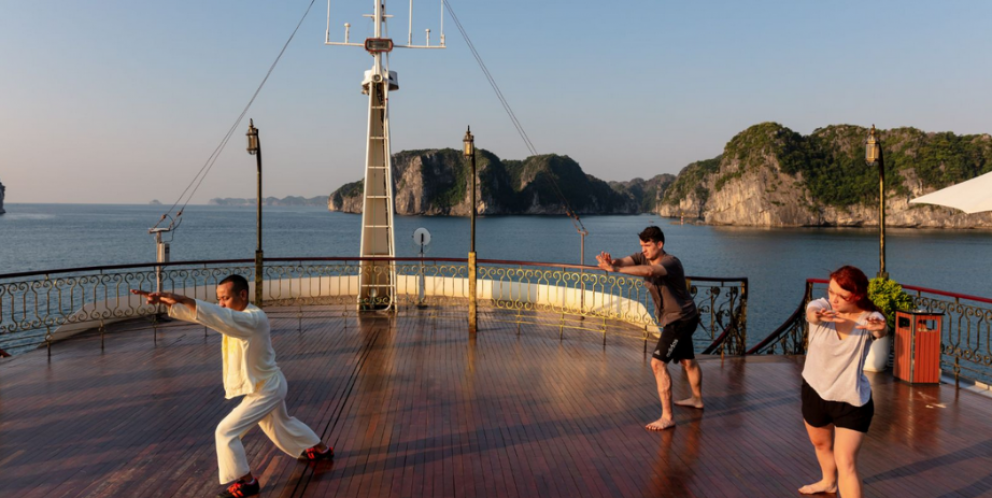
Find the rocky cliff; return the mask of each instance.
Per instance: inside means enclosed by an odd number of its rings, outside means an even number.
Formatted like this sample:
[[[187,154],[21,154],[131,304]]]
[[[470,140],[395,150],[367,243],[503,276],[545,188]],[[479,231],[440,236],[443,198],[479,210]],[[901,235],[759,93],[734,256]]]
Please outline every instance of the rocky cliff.
[[[551,155],[534,156],[521,161],[500,159],[488,151],[478,151],[478,189],[477,209],[480,214],[564,214],[563,195],[578,214],[625,214],[655,212],[663,216],[696,219],[707,224],[782,227],[815,226],[878,226],[878,168],[864,165],[865,128],[848,125],[827,126],[804,136],[776,123],[762,123],[744,130],[729,141],[720,156],[687,165],[677,176],[662,174],[649,179],[607,183],[584,173],[577,163],[567,156]],[[910,199],[992,171],[992,138],[989,134],[959,136],[949,132],[927,133],[910,127],[880,131],[885,161],[886,191],[886,225],[896,227],[959,228],[992,228],[992,213],[968,215],[949,208],[909,204]],[[393,172],[396,213],[403,215],[469,215],[469,169],[458,150],[403,151],[393,156]],[[361,213],[362,180],[339,187],[327,200],[329,210]]]
[[[477,195],[476,206],[478,214],[563,214],[566,210],[561,198],[565,198],[573,211],[580,214],[630,214],[642,212],[640,197],[631,190],[659,197],[658,189],[664,180],[636,180],[622,184],[610,184],[584,173],[577,163],[567,156],[551,155],[532,156],[524,160],[502,160],[486,150],[477,150]],[[402,215],[444,215],[465,216],[470,214],[470,168],[459,151],[453,149],[402,151],[393,155],[392,162],[396,213]],[[328,198],[328,209],[359,214],[364,186],[362,180],[342,186]]]
[[[3,207],[3,203],[5,195],[5,191],[6,187],[0,181],[0,214],[4,214],[6,212],[5,211]]]
[[[656,210],[662,216],[676,217],[681,214],[715,225],[790,227],[795,226],[878,226],[878,168],[865,166],[863,142],[868,130],[858,126],[840,125],[818,129],[806,137],[776,123],[761,123],[740,133],[729,142],[720,157],[687,165],[663,196]],[[909,204],[910,199],[971,178],[992,170],[992,138],[988,134],[958,136],[951,133],[926,133],[910,127],[881,131],[886,179],[886,226],[942,228],[992,228],[992,213],[968,215],[949,208]]]

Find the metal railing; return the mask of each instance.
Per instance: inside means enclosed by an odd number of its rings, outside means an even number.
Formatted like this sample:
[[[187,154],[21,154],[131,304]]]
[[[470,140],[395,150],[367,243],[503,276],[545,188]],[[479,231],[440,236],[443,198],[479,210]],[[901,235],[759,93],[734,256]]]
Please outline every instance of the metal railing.
[[[241,274],[254,286],[254,259],[139,264],[52,270],[0,275],[0,348],[14,354],[43,345],[51,345],[83,330],[97,329],[103,338],[106,325],[118,321],[145,317],[154,324],[163,311],[129,292],[133,289],[152,291],[158,288],[213,302],[216,285],[229,274]],[[467,259],[449,258],[265,258],[263,281],[264,308],[295,307],[300,318],[304,306],[327,306],[336,313],[358,313],[359,309],[390,307],[394,312],[460,312],[469,302]],[[594,267],[548,263],[490,260],[479,260],[477,299],[494,320],[518,324],[548,323],[549,316],[555,317],[562,336],[565,329],[596,331],[606,340],[607,334],[641,338],[646,342],[657,328],[653,313],[654,305],[642,279],[603,271]],[[695,338],[706,353],[743,354],[746,342],[747,278],[688,277],[690,289],[703,316]],[[396,294],[360,299],[359,278],[363,271],[391,271],[396,275]],[[389,260],[391,266],[360,264],[373,260]]]
[[[912,297],[914,309],[944,314],[941,326],[941,369],[952,373],[957,380],[964,372],[966,378],[988,384],[992,383],[992,314],[992,299],[903,284],[902,289]],[[746,354],[805,354],[808,340],[808,324],[805,318],[805,307],[816,293],[825,295],[829,280],[819,279],[807,279],[805,292],[800,304],[789,318],[766,338],[748,350]]]

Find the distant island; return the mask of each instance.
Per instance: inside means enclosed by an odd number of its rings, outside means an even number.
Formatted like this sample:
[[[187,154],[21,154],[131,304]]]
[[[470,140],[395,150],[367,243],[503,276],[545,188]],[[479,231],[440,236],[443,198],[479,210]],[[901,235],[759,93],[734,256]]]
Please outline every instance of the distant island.
[[[634,214],[651,210],[669,184],[676,179],[674,175],[662,174],[648,180],[636,179],[626,182],[606,182],[584,173],[579,165],[571,158],[554,154],[535,156],[522,160],[502,160],[489,151],[478,149],[477,170],[480,185],[477,212],[484,215],[563,214],[565,210],[556,193],[556,189],[564,193],[572,209],[578,214]],[[444,215],[465,216],[470,214],[469,170],[460,151],[452,149],[402,151],[393,156],[393,173],[396,213],[402,215]],[[330,195],[328,205],[329,210],[355,213],[360,212],[363,180],[342,186]]]
[[[327,197],[323,196],[308,198],[297,196],[288,196],[281,199],[274,197],[267,197],[263,199],[263,206],[325,206],[327,202]],[[213,198],[208,203],[209,205],[232,206],[256,206],[257,202],[257,198]]]
[[[148,204],[151,205],[162,205],[162,204],[159,200],[155,199]]]
[[[5,195],[5,191],[6,187],[0,181],[0,215],[4,214],[5,212],[4,208],[3,207],[3,203]]]
[[[578,163],[567,156],[553,154],[534,156],[521,160],[502,160],[489,151],[477,150],[479,193],[476,209],[479,214],[562,214],[566,211],[556,191],[560,191],[574,211],[580,214],[627,214],[650,213],[713,225],[779,227],[826,226],[857,227],[878,225],[878,169],[864,165],[864,126],[836,125],[819,128],[806,137],[777,123],[767,122],[750,127],[732,138],[718,157],[690,163],[676,175],[661,174],[646,180],[638,178],[625,182],[606,182],[584,173]],[[926,132],[910,127],[879,131],[884,151],[886,175],[886,226],[929,228],[992,228],[992,213],[968,214],[946,207],[908,204],[911,199],[992,171],[992,136]],[[396,152],[392,162],[396,213],[402,215],[438,215],[465,216],[469,214],[469,170],[458,149],[432,149]],[[329,211],[361,213],[362,180],[339,187],[326,199]]]

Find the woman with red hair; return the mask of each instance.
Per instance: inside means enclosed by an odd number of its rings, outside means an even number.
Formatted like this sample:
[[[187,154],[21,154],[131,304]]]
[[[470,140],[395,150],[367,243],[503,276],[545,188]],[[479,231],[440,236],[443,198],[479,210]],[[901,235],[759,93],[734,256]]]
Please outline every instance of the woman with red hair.
[[[822,480],[798,489],[802,494],[835,493],[839,490],[843,498],[861,498],[862,482],[856,467],[857,454],[870,425],[874,411],[870,385],[862,369],[872,340],[886,335],[886,319],[868,297],[868,278],[857,267],[845,266],[831,273],[827,299],[818,299],[809,303],[806,312],[809,329],[807,353],[803,374],[802,397],[802,415],[822,472]]]

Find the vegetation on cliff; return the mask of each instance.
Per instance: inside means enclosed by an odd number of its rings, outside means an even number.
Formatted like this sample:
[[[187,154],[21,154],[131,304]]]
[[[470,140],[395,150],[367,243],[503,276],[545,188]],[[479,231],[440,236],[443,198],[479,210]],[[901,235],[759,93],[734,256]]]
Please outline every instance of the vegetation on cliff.
[[[683,168],[663,196],[661,202],[670,205],[678,205],[680,200],[694,193],[704,204],[710,192],[703,184],[706,177],[718,171],[723,155],[711,159],[694,162]]]
[[[724,173],[715,181],[714,188],[718,191],[729,181],[740,177],[743,173],[776,161],[782,172],[799,177],[810,192],[814,201],[836,207],[844,207],[856,204],[873,204],[878,201],[878,169],[865,165],[863,144],[868,130],[860,126],[836,125],[817,129],[807,137],[776,123],[762,123],[751,127],[734,137],[725,148],[724,157],[737,160],[738,169]],[[988,135],[955,135],[949,132],[929,133],[909,127],[880,131],[888,190],[901,195],[910,195],[904,180],[908,177],[917,178],[917,190],[944,188],[992,170],[992,141]]]
[[[909,195],[909,190],[904,179],[915,177],[917,190],[942,188],[961,182],[992,170],[992,139],[987,135],[956,135],[949,132],[927,133],[915,128],[908,127],[880,131],[884,161],[887,189],[901,195]],[[807,186],[817,199],[834,206],[841,206],[863,202],[878,202],[878,170],[865,165],[863,141],[868,131],[864,128],[848,125],[838,125],[815,130],[809,138],[814,159],[802,169],[798,168],[805,176]]]
[[[650,179],[608,183],[587,174],[568,156],[553,154],[535,156],[520,160],[502,160],[490,151],[478,150],[477,163],[481,195],[478,201],[482,214],[552,214],[566,211],[558,192],[565,197],[573,210],[581,214],[610,214],[656,212],[666,216],[690,215],[713,223],[780,226],[832,225],[859,226],[877,222],[878,169],[864,164],[864,140],[868,129],[851,125],[831,125],[803,135],[777,123],[768,122],[755,125],[733,136],[719,156],[687,165],[677,176],[659,175]],[[878,131],[883,145],[889,211],[901,226],[983,226],[987,223],[954,218],[954,213],[908,204],[909,198],[975,177],[992,170],[992,138],[988,135],[956,135],[950,132],[930,133],[909,127]],[[467,214],[470,169],[458,149],[404,151],[393,156],[394,177],[399,214]],[[330,209],[359,212],[362,181],[342,186],[330,196]]]
[[[635,199],[638,199],[638,211],[644,213],[655,211],[659,202],[663,199],[664,195],[676,180],[676,176],[668,173],[655,176],[647,180],[638,178],[625,182],[609,182],[610,187],[621,194],[628,193]]]
[[[477,149],[476,164],[480,187],[480,202],[485,204],[487,214],[561,213],[566,211],[559,193],[566,199],[571,209],[579,213],[639,213],[640,197],[584,173],[579,165],[569,157],[552,154],[535,156],[522,160],[502,160],[490,151]],[[456,207],[468,203],[471,170],[460,151],[452,149],[402,151],[393,156],[393,178],[397,198],[417,197],[419,210],[415,212],[405,212],[406,206],[397,204],[397,212],[401,214],[452,214]],[[332,209],[354,211],[360,204],[354,199],[362,194],[361,181],[347,184],[332,193],[330,203]]]

